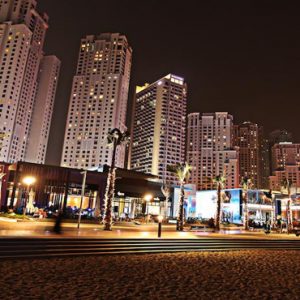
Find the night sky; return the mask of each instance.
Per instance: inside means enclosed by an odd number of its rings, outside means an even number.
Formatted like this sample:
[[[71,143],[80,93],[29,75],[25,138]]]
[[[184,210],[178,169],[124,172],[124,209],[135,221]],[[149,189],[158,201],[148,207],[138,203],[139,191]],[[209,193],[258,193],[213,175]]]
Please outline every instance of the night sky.
[[[168,73],[172,73],[184,77],[188,85],[188,111],[210,112],[219,111],[227,111],[234,115],[235,123],[250,120],[264,126],[266,134],[274,129],[286,129],[292,132],[295,140],[300,142],[300,133],[298,129],[300,88],[300,13],[298,1],[254,0],[231,1],[227,0],[214,1],[188,0],[183,1],[155,0],[142,1],[132,0],[87,0],[83,1],[67,0],[39,0],[39,10],[47,13],[50,18],[50,27],[47,34],[45,50],[47,54],[56,54],[62,61],[62,67],[51,130],[47,163],[59,165],[72,79],[75,72],[80,39],[88,34],[98,34],[104,32],[119,32],[126,35],[133,50],[133,63],[129,101],[129,113],[135,85],[154,81]]]

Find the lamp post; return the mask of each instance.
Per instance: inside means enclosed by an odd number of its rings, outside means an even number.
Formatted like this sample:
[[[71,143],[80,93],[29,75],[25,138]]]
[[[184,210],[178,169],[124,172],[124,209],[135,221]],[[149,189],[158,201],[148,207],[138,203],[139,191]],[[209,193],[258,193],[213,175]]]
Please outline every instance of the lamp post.
[[[23,215],[25,218],[26,213],[26,209],[29,198],[30,186],[36,182],[36,178],[32,176],[28,176],[24,177],[22,181],[27,187],[25,197],[25,201],[23,211]]]
[[[81,192],[81,196],[79,212],[78,219],[77,229],[81,228],[80,227],[81,218],[82,206],[85,193],[85,189],[87,173],[87,170],[84,171],[80,173],[83,175],[82,187]]]
[[[158,217],[158,238],[161,238],[162,224],[163,217],[164,216],[160,215]]]

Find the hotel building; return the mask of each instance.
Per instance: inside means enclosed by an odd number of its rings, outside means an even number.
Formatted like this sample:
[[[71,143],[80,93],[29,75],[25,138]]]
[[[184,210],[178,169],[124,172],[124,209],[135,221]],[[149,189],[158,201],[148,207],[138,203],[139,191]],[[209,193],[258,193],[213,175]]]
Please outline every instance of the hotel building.
[[[136,87],[136,92],[133,110],[132,127],[131,149],[129,157],[129,167],[133,170],[150,174],[157,175],[162,180],[172,184],[177,182],[176,177],[166,169],[168,165],[173,165],[185,162],[185,144],[186,122],[187,86],[184,79],[172,74],[170,74],[150,84]]]

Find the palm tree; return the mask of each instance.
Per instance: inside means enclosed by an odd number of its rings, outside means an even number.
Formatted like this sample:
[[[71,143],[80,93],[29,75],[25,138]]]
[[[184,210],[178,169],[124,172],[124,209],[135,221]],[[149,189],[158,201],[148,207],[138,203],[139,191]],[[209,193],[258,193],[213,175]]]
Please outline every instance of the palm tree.
[[[177,220],[177,228],[176,226],[177,231],[183,231],[184,221],[184,186],[185,182],[189,176],[190,172],[192,168],[186,161],[184,164],[168,165],[167,168],[168,171],[174,173],[177,177],[180,183],[180,191],[179,208]]]
[[[111,166],[110,166],[108,174],[107,181],[105,196],[105,202],[104,225],[104,230],[112,230],[112,203],[114,195],[115,184],[116,174],[115,162],[116,156],[116,151],[118,146],[128,143],[130,136],[128,131],[121,132],[118,128],[114,128],[108,132],[107,139],[107,145],[112,146],[113,149]]]
[[[219,175],[213,178],[213,183],[216,185],[217,189],[217,205],[216,210],[215,227],[218,232],[220,229],[221,211],[221,196],[222,190],[224,187],[226,181],[226,177],[223,175]]]
[[[4,177],[6,174],[5,173],[1,173],[0,171],[0,204],[2,200],[1,198],[2,194],[1,196],[2,192],[2,181]]]
[[[290,179],[284,178],[281,184],[281,190],[286,190],[288,195],[288,198],[286,207],[287,225],[287,232],[290,233],[293,227],[292,219],[291,202],[291,190],[292,182]]]
[[[249,216],[248,209],[248,193],[249,189],[253,188],[253,184],[251,179],[246,176],[242,178],[241,185],[244,194],[243,197],[244,210],[243,215],[243,223],[245,230],[249,230],[249,225],[248,214]]]
[[[165,182],[164,182],[162,186],[161,185],[161,190],[165,198],[164,211],[165,219],[167,219],[168,215],[168,203],[171,193],[171,189],[170,185]]]

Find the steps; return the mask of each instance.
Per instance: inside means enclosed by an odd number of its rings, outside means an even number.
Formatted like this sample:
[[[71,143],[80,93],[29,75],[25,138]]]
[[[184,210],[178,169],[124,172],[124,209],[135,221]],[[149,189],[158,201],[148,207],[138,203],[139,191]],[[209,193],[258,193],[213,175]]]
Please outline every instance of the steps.
[[[0,259],[19,258],[58,257],[80,255],[97,255],[141,253],[181,252],[196,251],[228,251],[248,249],[270,249],[293,250],[300,250],[300,240],[263,240],[253,239],[249,240],[243,239],[198,239],[109,239],[71,238],[47,238],[43,239],[39,238],[34,239],[26,238],[4,238],[0,240]]]

